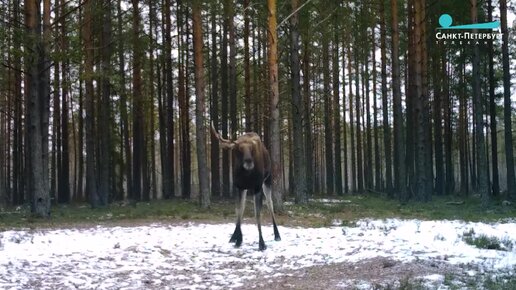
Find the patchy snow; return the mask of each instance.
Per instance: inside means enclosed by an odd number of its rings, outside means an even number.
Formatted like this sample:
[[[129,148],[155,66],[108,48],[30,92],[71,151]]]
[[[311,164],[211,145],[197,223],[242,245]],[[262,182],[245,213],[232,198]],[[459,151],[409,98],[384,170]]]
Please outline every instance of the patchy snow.
[[[197,224],[191,223],[178,225],[158,224],[130,227],[102,227],[71,229],[6,231],[0,233],[0,289],[44,289],[67,288],[130,289],[155,288],[222,289],[245,286],[246,281],[269,275],[273,277],[284,275],[292,270],[310,266],[343,262],[355,262],[374,257],[385,257],[402,262],[411,262],[419,260],[432,260],[455,265],[465,265],[464,271],[471,275],[479,272],[514,271],[516,263],[516,223],[468,223],[460,221],[430,221],[390,219],[386,220],[359,220],[354,227],[302,228],[279,227],[282,241],[275,243],[271,226],[263,226],[265,242],[269,248],[263,252],[258,251],[258,236],[256,228],[251,219],[242,226],[244,241],[240,249],[227,242],[234,228],[234,224]],[[471,232],[472,228],[475,236],[482,234],[512,243],[513,247],[507,251],[479,249],[463,242],[463,234]],[[430,276],[428,280],[442,280],[441,276]],[[475,265],[474,270],[466,269],[466,265]]]

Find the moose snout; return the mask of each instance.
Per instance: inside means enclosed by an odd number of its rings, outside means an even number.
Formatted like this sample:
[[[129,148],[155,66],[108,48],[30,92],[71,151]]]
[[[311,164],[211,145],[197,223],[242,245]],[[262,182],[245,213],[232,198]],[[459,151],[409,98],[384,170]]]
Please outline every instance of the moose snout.
[[[252,159],[251,158],[247,158],[242,161],[244,161],[243,164],[244,169],[248,170],[252,170],[254,167],[254,163]]]

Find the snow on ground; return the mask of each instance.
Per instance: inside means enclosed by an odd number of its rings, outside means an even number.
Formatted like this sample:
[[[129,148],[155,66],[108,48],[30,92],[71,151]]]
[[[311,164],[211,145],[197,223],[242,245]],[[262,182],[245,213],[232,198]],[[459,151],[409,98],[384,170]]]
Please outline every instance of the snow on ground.
[[[74,229],[34,230],[0,231],[0,289],[68,289],[72,288],[89,289],[139,289],[143,288],[166,289],[200,289],[204,288],[223,289],[246,286],[246,281],[269,275],[273,277],[284,275],[292,270],[310,266],[344,262],[354,262],[376,257],[384,257],[403,262],[412,262],[420,260],[432,260],[457,265],[463,265],[466,272],[466,265],[475,265],[473,272],[514,271],[516,263],[516,223],[467,223],[460,221],[428,221],[391,219],[385,220],[360,220],[355,227],[303,228],[279,227],[282,241],[275,242],[270,225],[263,226],[264,238],[268,248],[265,252],[258,251],[258,233],[250,218],[243,226],[244,241],[240,249],[227,242],[234,228],[234,224],[154,224],[146,226],[124,227],[98,227]],[[480,249],[463,242],[463,235],[473,230],[476,236],[483,234],[503,240],[506,245],[513,245],[504,251]]]

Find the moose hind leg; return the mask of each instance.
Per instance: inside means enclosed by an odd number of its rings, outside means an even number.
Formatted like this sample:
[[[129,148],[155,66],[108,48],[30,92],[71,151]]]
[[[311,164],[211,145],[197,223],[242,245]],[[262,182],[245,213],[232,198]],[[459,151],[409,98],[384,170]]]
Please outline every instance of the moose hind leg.
[[[262,187],[266,199],[266,203],[271,213],[272,218],[273,226],[275,241],[280,241],[281,239],[278,229],[275,219],[275,216],[274,211],[270,185],[268,185],[264,183]]]
[[[234,231],[231,237],[229,242],[231,243],[235,243],[235,247],[240,247],[243,239],[241,229],[241,223],[244,211],[245,211],[246,198],[247,192],[246,190],[241,190],[238,195],[236,201],[236,213],[237,217],[236,226]]]
[[[263,239],[261,228],[261,219],[260,214],[262,206],[263,196],[260,191],[259,191],[255,193],[254,205],[256,222],[257,224],[259,235],[259,250],[262,251],[266,249],[267,248]]]

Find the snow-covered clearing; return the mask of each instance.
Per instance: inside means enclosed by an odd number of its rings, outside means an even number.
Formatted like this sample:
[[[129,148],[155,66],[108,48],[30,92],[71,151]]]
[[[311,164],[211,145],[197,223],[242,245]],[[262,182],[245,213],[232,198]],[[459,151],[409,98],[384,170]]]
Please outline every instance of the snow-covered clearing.
[[[428,221],[391,219],[385,220],[360,220],[353,227],[303,228],[279,227],[282,240],[275,243],[270,225],[263,226],[264,236],[268,249],[263,252],[258,251],[256,227],[250,218],[243,226],[244,242],[240,249],[227,242],[234,228],[234,224],[155,224],[131,227],[101,227],[73,229],[25,230],[0,232],[0,289],[68,289],[72,288],[89,289],[137,289],[148,288],[155,289],[212,288],[225,289],[235,287],[251,288],[258,278],[274,279],[307,267],[335,265],[339,263],[359,263],[368,259],[381,257],[404,263],[433,261],[440,264],[455,265],[467,275],[475,275],[483,273],[513,273],[516,263],[516,223],[468,223],[460,221]],[[479,249],[464,242],[463,235],[478,236],[482,234],[502,240],[506,248],[502,250]],[[441,284],[444,276],[428,272],[427,279]],[[339,288],[354,283],[352,277],[342,276]],[[306,283],[313,283],[308,277]]]

